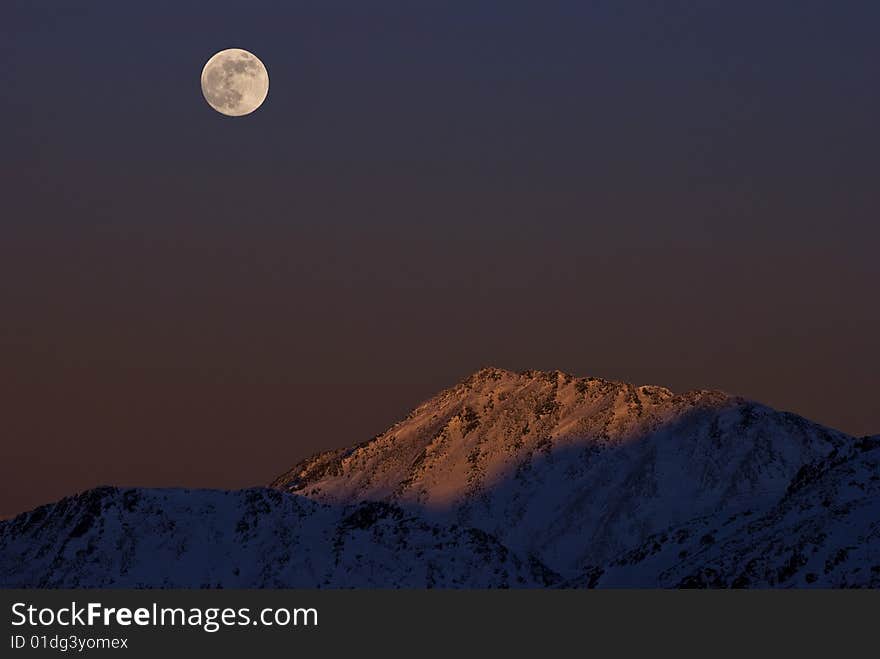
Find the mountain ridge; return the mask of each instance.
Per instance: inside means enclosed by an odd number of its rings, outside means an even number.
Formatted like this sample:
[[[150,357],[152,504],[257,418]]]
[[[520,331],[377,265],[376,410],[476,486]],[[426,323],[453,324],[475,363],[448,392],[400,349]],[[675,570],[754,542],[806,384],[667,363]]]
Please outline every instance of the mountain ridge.
[[[234,491],[98,488],[0,522],[0,585],[19,587],[400,587],[414,588],[695,587],[880,587],[880,436],[856,438],[790,413],[711,389],[675,393],[664,387],[576,377],[560,371],[508,371],[488,366],[416,406],[407,416],[367,442],[316,454],[294,465],[265,488]]]
[[[251,488],[239,491],[100,487],[48,504],[0,524],[0,585],[9,588],[368,588],[489,588],[548,587],[561,579],[533,556],[519,556],[479,529],[432,525],[394,506],[371,501],[348,507],[333,507],[268,488]]]

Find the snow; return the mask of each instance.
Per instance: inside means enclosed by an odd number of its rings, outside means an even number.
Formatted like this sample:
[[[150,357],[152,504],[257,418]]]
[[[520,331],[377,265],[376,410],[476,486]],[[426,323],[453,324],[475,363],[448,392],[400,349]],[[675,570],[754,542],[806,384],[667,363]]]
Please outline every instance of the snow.
[[[855,438],[790,414],[716,391],[671,392],[667,389],[533,371],[518,373],[488,368],[430,399],[373,441],[311,457],[276,479],[270,487],[233,492],[99,488],[0,523],[0,587],[470,587],[807,587],[880,586],[880,438]]]

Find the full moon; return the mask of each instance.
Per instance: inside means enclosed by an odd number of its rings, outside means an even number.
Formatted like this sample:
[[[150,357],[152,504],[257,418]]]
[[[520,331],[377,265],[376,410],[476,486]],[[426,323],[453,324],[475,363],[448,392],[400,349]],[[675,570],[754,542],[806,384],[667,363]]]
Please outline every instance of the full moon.
[[[247,51],[235,47],[217,52],[206,62],[201,75],[201,88],[207,103],[215,110],[227,116],[242,116],[252,113],[264,102],[268,93],[269,82],[267,70],[259,58]]]

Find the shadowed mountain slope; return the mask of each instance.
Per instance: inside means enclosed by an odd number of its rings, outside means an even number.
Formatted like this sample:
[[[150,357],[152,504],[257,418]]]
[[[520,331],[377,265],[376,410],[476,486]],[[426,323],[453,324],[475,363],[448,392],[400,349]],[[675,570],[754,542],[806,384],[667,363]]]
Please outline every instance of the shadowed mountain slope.
[[[169,587],[308,588],[337,587],[452,588],[545,587],[560,580],[536,560],[517,556],[481,530],[432,525],[388,504],[366,503],[343,510],[265,488],[230,492],[206,490],[166,490],[99,488],[42,507],[0,525],[0,587]]]
[[[777,503],[767,510],[748,510],[725,519],[715,516],[703,517],[651,537],[645,543],[615,560],[604,569],[593,570],[580,580],[597,586],[710,587],[880,587],[880,436],[857,441],[800,470]]]

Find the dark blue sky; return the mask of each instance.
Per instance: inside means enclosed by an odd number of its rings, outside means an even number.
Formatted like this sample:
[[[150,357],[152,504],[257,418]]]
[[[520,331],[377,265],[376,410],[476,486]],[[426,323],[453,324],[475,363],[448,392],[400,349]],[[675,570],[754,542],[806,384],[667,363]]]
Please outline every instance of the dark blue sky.
[[[541,368],[684,388],[718,386],[856,433],[880,432],[876,398],[878,303],[880,52],[878,3],[854,1],[478,2],[63,2],[6,0],[0,8],[0,188],[3,200],[0,248],[0,390],[14,412],[5,419],[4,441],[12,453],[0,474],[19,493],[0,503],[0,514],[100,482],[233,486],[267,481],[306,452],[366,440],[431,392],[487,364],[516,369]],[[271,82],[268,100],[255,114],[234,120],[211,111],[200,94],[199,74],[209,55],[228,46],[249,49],[266,62]]]

